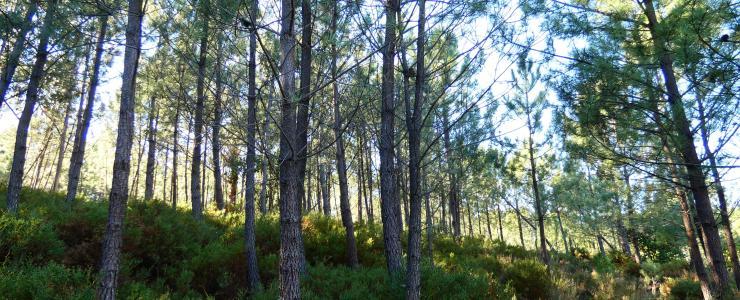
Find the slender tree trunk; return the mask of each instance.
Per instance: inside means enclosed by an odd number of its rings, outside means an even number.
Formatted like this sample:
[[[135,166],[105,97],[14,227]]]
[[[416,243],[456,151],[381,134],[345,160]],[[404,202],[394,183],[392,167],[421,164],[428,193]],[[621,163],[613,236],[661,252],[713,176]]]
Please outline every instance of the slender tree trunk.
[[[488,237],[489,240],[493,240],[490,217],[490,203],[486,203],[485,212],[486,216],[486,225],[487,229]]]
[[[366,201],[367,201],[365,206],[367,211],[368,220],[370,224],[374,224],[374,203],[373,205],[374,185],[372,167],[372,153],[371,144],[369,147],[367,144],[368,140],[364,140],[363,148],[364,146],[367,150],[367,162],[366,166],[367,170],[367,175],[368,197],[366,197]],[[363,122],[363,128],[364,130],[366,124]]]
[[[222,112],[221,103],[223,91],[222,76],[221,72],[222,66],[223,47],[220,37],[217,49],[215,77],[216,85],[216,91],[214,97],[214,119],[212,127],[212,144],[214,187],[214,198],[218,210],[223,210],[225,207],[223,192],[221,162],[220,156],[221,152],[220,130],[222,119]]]
[[[186,136],[186,144],[184,153],[185,155],[185,166],[190,165],[190,160],[188,154],[190,147],[190,136],[192,132],[193,126],[193,117],[191,113],[188,119],[188,132]],[[191,198],[192,189],[189,189],[188,182],[188,175],[185,171],[183,175],[184,177],[184,183],[186,202],[191,202]]]
[[[336,165],[339,182],[341,219],[345,229],[346,248],[349,266],[355,268],[359,265],[356,245],[354,233],[354,226],[352,218],[349,195],[347,173],[347,169],[345,159],[344,141],[342,135],[342,125],[341,110],[339,104],[339,89],[337,81],[337,59],[338,53],[336,47],[336,43],[332,43],[331,48],[332,57],[331,62],[332,86],[334,110],[334,124],[333,128],[336,140],[335,143]],[[334,1],[333,5],[330,29],[335,40],[337,39],[337,33],[338,3]]]
[[[635,261],[639,264],[641,264],[641,257],[638,239],[635,226],[632,221],[634,213],[634,207],[632,191],[628,173],[627,173],[626,169],[623,169],[623,176],[625,184],[627,188],[627,210],[629,226],[628,231],[628,236],[632,245],[633,253]]]
[[[158,113],[156,107],[156,101],[155,97],[151,97],[150,102],[148,121],[148,128],[147,133],[148,145],[145,184],[145,193],[144,200],[147,201],[152,200],[154,193],[154,171],[156,160],[156,134],[158,123]]]
[[[247,272],[247,281],[249,285],[249,290],[255,293],[259,292],[262,288],[259,272],[256,250],[255,217],[255,180],[256,158],[256,125],[257,121],[256,112],[257,101],[256,96],[256,19],[258,11],[258,0],[251,0],[248,15],[253,26],[250,31],[249,46],[248,83],[247,149],[245,179],[245,227],[244,231],[245,239],[245,249]],[[235,169],[231,172],[236,174]],[[265,110],[265,114],[269,113]]]
[[[412,109],[406,102],[406,111],[408,135],[409,157],[409,193],[410,211],[408,223],[409,227],[407,273],[407,299],[420,299],[421,293],[421,273],[420,269],[421,251],[421,204],[422,200],[421,177],[421,171],[422,155],[420,151],[421,131],[423,124],[423,109],[425,101],[424,89],[426,84],[425,65],[425,23],[426,19],[425,8],[426,0],[418,0],[417,50],[415,96]]]
[[[7,189],[7,208],[9,212],[13,214],[17,213],[20,194],[23,182],[24,168],[26,157],[28,133],[33,113],[35,106],[38,101],[39,88],[45,74],[44,68],[48,58],[48,50],[49,38],[54,27],[53,22],[56,17],[57,0],[49,0],[48,6],[43,26],[38,37],[39,42],[34,63],[32,67],[29,82],[27,87],[25,104],[20,117],[16,133],[15,143],[12,164]]]
[[[522,221],[522,217],[520,212],[518,203],[519,203],[518,198],[515,198],[515,207],[517,219],[518,230],[520,239],[520,243],[522,247],[522,248],[526,249],[524,240],[523,235]]]
[[[530,173],[532,181],[532,187],[535,200],[535,208],[537,216],[540,245],[540,254],[543,261],[549,268],[550,262],[549,254],[547,249],[544,224],[544,209],[539,190],[539,184],[537,176],[537,169],[534,154],[534,149],[533,132],[534,128],[531,122],[531,117],[530,119],[531,112],[529,108],[529,103],[527,103],[527,124],[529,131],[528,142],[528,148],[530,168]]]
[[[505,243],[503,233],[502,215],[499,204],[497,202],[496,208],[497,210],[498,222],[499,240]]]
[[[124,56],[124,70],[122,78],[121,99],[120,103],[118,131],[111,189],[109,203],[108,222],[103,242],[99,284],[97,292],[97,299],[115,299],[118,280],[120,254],[122,243],[122,234],[128,196],[128,180],[130,168],[130,158],[133,136],[136,79],[141,45],[141,28],[144,12],[142,5],[142,0],[129,0],[128,19],[126,31],[126,46]]]
[[[454,165],[452,161],[452,152],[449,130],[449,119],[447,111],[443,111],[443,123],[444,153],[445,160],[447,163],[448,175],[450,183],[449,196],[449,212],[452,222],[453,237],[457,240],[461,237],[460,211],[457,187],[458,187],[457,178],[454,172]]]
[[[167,196],[167,186],[168,180],[167,182],[168,174],[168,167],[169,155],[169,151],[166,146],[162,149],[165,153],[164,161],[163,166],[164,168],[162,184],[162,195],[161,200],[163,201],[167,201],[168,197]]]
[[[107,30],[109,15],[103,15],[100,19],[100,29],[97,37],[93,67],[88,90],[87,101],[84,112],[78,125],[78,132],[73,143],[73,147],[68,174],[66,201],[70,203],[74,202],[79,184],[80,175],[83,163],[88,131],[92,117],[97,86],[99,81],[99,77],[100,67]]]
[[[72,100],[71,93],[72,87],[70,87],[70,94],[69,101],[65,110],[65,115],[64,117],[62,131],[60,135],[59,150],[57,157],[56,168],[53,182],[51,190],[56,191],[59,183],[59,179],[62,172],[63,163],[67,145],[68,137],[67,133],[69,125],[69,118],[72,111]]]
[[[180,147],[177,140],[180,129],[180,106],[179,103],[175,109],[175,119],[173,122],[174,127],[172,131],[172,187],[170,192],[172,199],[172,208],[177,209],[177,196],[180,192],[177,188],[177,154]]]
[[[565,230],[564,229],[561,217],[561,214],[560,209],[557,209],[556,212],[557,219],[559,228],[561,232],[562,239],[564,244],[564,252],[568,252],[569,250],[567,239],[567,234]]]
[[[321,190],[322,202],[323,212],[325,216],[331,216],[331,208],[329,188],[329,175],[325,165],[322,162],[319,166],[319,181]]]
[[[386,20],[382,72],[381,95],[382,100],[381,109],[381,131],[379,140],[380,148],[381,214],[383,225],[383,232],[386,262],[389,273],[396,277],[402,270],[402,252],[400,239],[401,225],[397,216],[400,215],[400,206],[399,199],[396,195],[394,159],[394,146],[395,140],[394,135],[395,104],[394,97],[394,61],[396,50],[396,12],[400,11],[400,6],[398,0],[387,0],[385,6]]]
[[[270,154],[268,145],[269,143],[269,138],[270,110],[272,102],[272,93],[268,97],[264,115],[265,115],[263,126],[262,144],[264,153],[263,158],[261,165],[261,186],[259,204],[259,209],[261,214],[263,215],[267,214],[267,192],[269,173],[268,175],[269,156]]]
[[[209,5],[209,0],[202,0],[200,3],[199,17],[202,24],[198,64],[198,70],[196,88],[197,99],[195,109],[194,132],[194,142],[192,159],[191,164],[191,199],[193,217],[198,220],[202,219],[203,209],[201,190],[201,165],[202,153],[201,148],[203,140],[204,122],[205,88],[206,64],[208,47]]]
[[[719,204],[722,230],[726,241],[730,259],[732,264],[732,269],[736,287],[740,287],[740,262],[738,258],[734,236],[733,236],[731,223],[727,207],[727,202],[721,180],[717,165],[715,154],[711,149],[709,145],[709,133],[706,124],[706,118],[703,103],[703,96],[698,96],[697,100],[700,119],[700,131],[703,147],[710,164],[710,169],[712,176],[712,183],[715,187]]]
[[[10,52],[0,75],[0,108],[1,108],[6,99],[7,92],[10,86],[21,56],[25,48],[25,45],[28,32],[32,29],[33,19],[38,9],[38,0],[31,0],[29,2],[27,11],[19,30],[11,52]],[[52,26],[45,24],[39,37],[39,41],[43,37],[44,31],[49,31],[51,30],[45,27]],[[54,9],[47,9],[47,12],[54,12]],[[50,4],[49,8],[53,8],[51,7],[57,4]],[[46,33],[47,37],[49,33]]]
[[[663,36],[658,30],[659,25],[652,0],[643,1],[644,12],[648,20],[648,28],[652,36],[655,50],[655,57],[659,62],[667,93],[667,101],[670,107],[671,118],[677,139],[679,152],[687,171],[689,185],[693,195],[696,209],[697,219],[701,226],[709,260],[709,266],[717,280],[720,293],[725,293],[729,288],[729,277],[724,259],[721,243],[709,197],[709,193],[699,158],[694,145],[694,136],[689,122],[686,116],[685,110],[673,68],[673,58],[668,50]]]

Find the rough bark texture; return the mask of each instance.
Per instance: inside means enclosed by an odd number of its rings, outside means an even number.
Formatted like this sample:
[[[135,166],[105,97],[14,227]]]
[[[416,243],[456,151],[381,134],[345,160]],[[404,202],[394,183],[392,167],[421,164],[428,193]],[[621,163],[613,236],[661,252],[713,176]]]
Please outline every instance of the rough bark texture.
[[[246,182],[245,190],[245,246],[247,270],[247,281],[251,292],[258,292],[262,288],[259,273],[256,250],[255,223],[255,207],[254,203],[255,197],[256,139],[256,107],[257,103],[256,98],[256,29],[253,27],[250,32],[249,45],[248,88],[248,105],[247,136],[247,148],[245,178]],[[256,24],[256,17],[258,6],[258,0],[252,0],[250,4],[249,15],[252,24]]]
[[[26,94],[26,98],[23,110],[19,119],[16,135],[12,162],[7,189],[7,208],[10,213],[16,213],[18,209],[18,203],[23,182],[24,168],[26,159],[28,132],[35,106],[38,101],[38,96],[41,82],[45,74],[44,68],[48,58],[48,50],[49,38],[53,28],[53,22],[56,14],[57,4],[57,0],[50,0],[48,6],[42,27],[38,38],[39,42],[34,63],[32,67]]]
[[[122,78],[122,83],[115,157],[114,161],[112,182],[109,200],[108,222],[103,242],[99,282],[97,293],[97,299],[115,299],[118,278],[120,255],[122,243],[122,234],[128,196],[128,183],[130,168],[130,161],[133,136],[135,96],[135,88],[138,63],[141,47],[141,29],[144,13],[141,0],[129,0],[128,17],[126,32],[126,46],[124,56],[124,70]]]
[[[729,289],[729,276],[725,263],[718,230],[711,205],[708,188],[705,181],[705,177],[701,167],[701,162],[696,151],[693,133],[684,109],[673,66],[673,60],[663,36],[659,29],[660,24],[657,19],[655,9],[652,0],[644,0],[645,14],[648,20],[648,28],[653,39],[656,56],[663,76],[672,123],[678,143],[677,147],[686,169],[690,189],[693,195],[697,219],[700,225],[704,241],[707,248],[707,255],[712,273],[718,283],[717,289],[723,292]]]
[[[158,115],[156,111],[156,97],[151,97],[149,105],[150,105],[149,110],[148,121],[147,138],[148,142],[147,157],[145,180],[145,194],[144,199],[147,201],[153,199],[154,193],[154,170],[156,162],[156,141],[157,121]]]
[[[421,179],[421,168],[422,158],[420,150],[421,134],[424,102],[425,72],[425,0],[418,0],[418,28],[417,39],[415,96],[412,109],[406,102],[406,112],[408,136],[409,158],[409,200],[410,204],[408,241],[407,272],[406,282],[407,286],[407,299],[420,299],[421,279],[420,269],[421,253],[421,204],[422,200]]]
[[[301,193],[298,155],[300,151],[297,147],[298,127],[296,109],[294,103],[296,99],[295,86],[295,38],[294,33],[295,13],[294,0],[282,0],[280,42],[281,64],[280,68],[281,108],[282,113],[279,164],[279,177],[280,193],[279,197],[280,221],[280,254],[279,271],[280,299],[301,299],[300,282],[300,275],[303,262],[303,247],[301,234],[301,214],[300,207]]]
[[[383,231],[386,261],[389,274],[396,276],[402,271],[402,252],[400,239],[401,227],[399,218],[400,212],[400,204],[396,192],[394,169],[394,124],[395,114],[394,83],[395,79],[394,68],[394,59],[396,51],[396,13],[400,8],[398,0],[388,0],[385,4],[385,17],[386,17],[382,72],[381,95],[381,130],[379,140],[380,156],[381,214],[383,225]]]
[[[208,28],[209,18],[208,13],[209,9],[208,0],[202,1],[199,13],[202,24],[198,65],[196,89],[197,98],[195,108],[194,131],[194,142],[192,159],[191,164],[191,200],[193,216],[198,220],[202,219],[203,211],[201,189],[201,163],[202,153],[201,148],[203,140],[204,122],[205,82],[206,65],[208,41]]]
[[[33,19],[38,9],[38,0],[31,0],[29,4],[26,14],[10,53],[0,76],[0,109],[5,101],[6,95],[11,83],[21,56],[25,48],[25,45],[28,32],[31,31]],[[41,36],[39,36],[40,41]]]
[[[89,128],[92,117],[97,86],[99,81],[99,77],[100,67],[108,24],[109,15],[105,15],[100,18],[100,29],[98,33],[96,44],[95,53],[93,60],[93,67],[88,90],[87,101],[81,121],[78,125],[78,131],[75,137],[68,173],[68,177],[66,201],[70,203],[74,201],[79,183],[80,175],[84,158],[86,143],[87,132]]]

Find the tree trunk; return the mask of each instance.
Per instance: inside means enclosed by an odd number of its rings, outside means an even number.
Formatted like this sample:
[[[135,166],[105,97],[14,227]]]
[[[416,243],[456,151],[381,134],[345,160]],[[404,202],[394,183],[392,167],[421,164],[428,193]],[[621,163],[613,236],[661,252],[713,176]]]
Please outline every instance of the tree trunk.
[[[517,221],[519,235],[520,239],[520,243],[523,249],[526,249],[524,240],[523,235],[522,221],[522,217],[520,212],[518,202],[519,204],[518,198],[515,198],[515,206]]]
[[[100,29],[97,37],[93,67],[88,90],[87,102],[79,124],[78,122],[77,136],[75,136],[68,174],[66,201],[70,203],[74,202],[79,184],[80,175],[84,158],[84,154],[85,150],[87,133],[91,122],[95,96],[99,78],[100,67],[108,24],[109,15],[103,15],[100,19]]]
[[[332,85],[334,113],[334,124],[333,128],[336,140],[335,142],[336,166],[339,183],[340,199],[340,207],[342,223],[345,228],[346,249],[349,267],[355,268],[359,265],[354,232],[354,227],[351,210],[348,187],[347,170],[345,159],[344,141],[342,135],[342,125],[341,110],[339,104],[339,89],[337,81],[337,59],[338,53],[336,47],[336,43],[332,43],[331,48],[332,55],[330,68],[332,77]],[[337,33],[338,3],[334,1],[333,6],[330,28],[333,38],[337,40]]]
[[[2,74],[0,74],[0,108],[1,108],[6,99],[6,95],[13,78],[14,74],[19,63],[20,58],[25,48],[26,39],[28,33],[31,29],[33,24],[33,19],[38,9],[38,0],[33,0],[29,2],[27,11],[22,24],[21,25],[12,49],[2,70]],[[39,39],[40,41],[44,34],[48,37],[49,33],[43,33],[51,30],[46,27],[51,26],[45,24]],[[55,11],[51,7],[57,4],[51,4],[46,13]]]
[[[496,208],[497,210],[498,222],[499,240],[505,243],[503,233],[502,216],[499,204],[497,202]]]
[[[71,92],[74,87],[69,87],[69,101],[66,108],[64,117],[62,130],[60,135],[59,150],[57,157],[56,168],[53,182],[51,190],[56,191],[58,186],[59,180],[62,170],[64,158],[64,155],[66,152],[68,137],[67,133],[69,125],[69,118],[72,111],[72,101]]]
[[[179,102],[175,108],[175,121],[173,121],[174,128],[172,131],[172,187],[170,192],[172,199],[172,208],[177,210],[177,196],[180,192],[177,188],[177,153],[180,149],[177,140],[178,134],[180,130],[180,107]]]
[[[217,50],[215,75],[216,89],[214,97],[214,120],[212,126],[212,145],[214,185],[214,198],[218,210],[223,210],[225,206],[223,191],[220,154],[221,153],[220,130],[222,119],[222,112],[221,103],[223,91],[223,87],[221,75],[222,63],[222,55],[223,49],[221,38],[219,40]]]
[[[402,270],[402,263],[401,258],[402,254],[400,238],[401,230],[401,225],[397,216],[400,215],[400,203],[396,195],[394,159],[394,145],[395,141],[394,134],[395,105],[394,96],[394,61],[396,50],[396,12],[400,11],[400,6],[398,0],[388,0],[385,6],[386,20],[382,72],[381,95],[381,131],[379,141],[380,148],[381,212],[383,227],[384,246],[388,272],[396,277]]]
[[[406,112],[408,135],[409,159],[409,194],[410,210],[408,223],[409,225],[407,275],[407,299],[420,299],[421,277],[420,271],[421,249],[421,204],[422,200],[421,179],[421,171],[422,155],[420,151],[421,131],[423,124],[423,109],[425,100],[424,89],[426,84],[425,67],[425,23],[426,19],[425,10],[425,0],[418,0],[418,7],[417,57],[416,66],[415,96],[412,108],[406,105]]]
[[[260,278],[256,251],[255,216],[255,207],[254,203],[255,197],[256,142],[256,107],[257,103],[256,98],[256,24],[256,18],[258,10],[258,0],[252,0],[248,11],[248,15],[253,26],[250,31],[249,44],[248,87],[247,149],[245,177],[246,182],[245,187],[245,227],[244,231],[245,239],[245,249],[247,272],[247,281],[249,285],[249,289],[254,293],[259,292],[262,288]],[[236,170],[232,170],[232,174],[236,174]],[[265,111],[266,116],[269,111]]]
[[[16,133],[15,143],[12,164],[7,189],[7,208],[9,212],[13,214],[17,213],[20,194],[23,182],[24,168],[26,158],[27,146],[28,132],[35,106],[38,101],[39,88],[42,80],[45,75],[44,68],[48,58],[48,50],[49,38],[54,27],[53,22],[56,16],[57,0],[51,0],[49,2],[43,26],[38,37],[39,41],[35,61],[32,67],[26,94],[26,98],[23,110],[20,117]]]
[[[272,93],[268,97],[264,115],[265,115],[263,126],[262,144],[264,153],[263,158],[261,165],[261,186],[259,204],[259,209],[261,214],[263,215],[267,214],[267,198],[268,176],[269,178],[268,170],[269,158],[270,154],[268,145],[269,143],[269,138],[270,110],[272,102]]]
[[[158,123],[158,113],[156,107],[156,101],[155,97],[151,97],[149,110],[147,135],[148,143],[147,159],[145,183],[145,193],[144,200],[147,201],[152,200],[154,193],[154,171],[156,160],[156,134]]]
[[[530,173],[532,181],[532,187],[535,200],[535,209],[537,216],[540,245],[540,254],[543,261],[549,268],[550,262],[549,254],[547,249],[544,224],[544,209],[539,190],[539,184],[537,176],[537,169],[534,154],[533,134],[534,128],[531,122],[531,113],[529,103],[527,103],[527,126],[529,130],[528,141],[528,148],[530,168]]]
[[[115,299],[118,279],[120,255],[122,243],[122,234],[128,196],[128,185],[131,151],[133,136],[136,78],[141,45],[141,28],[144,12],[142,5],[142,0],[129,0],[128,19],[126,31],[126,46],[124,56],[124,69],[122,77],[121,99],[119,113],[118,131],[111,189],[109,200],[108,222],[103,242],[99,282],[97,293],[97,299]]]
[[[366,197],[366,205],[365,205],[367,212],[368,220],[370,224],[374,224],[374,204],[373,206],[374,185],[372,167],[372,151],[371,146],[367,145],[368,140],[364,140],[363,147],[366,147],[367,153],[367,162],[366,166],[367,170],[367,175],[368,197]],[[363,122],[363,130],[366,124]],[[364,129],[362,133],[364,134]]]
[[[302,190],[300,186],[301,180],[299,156],[301,150],[298,146],[299,127],[306,128],[297,124],[298,119],[295,102],[295,36],[294,32],[295,14],[294,0],[282,0],[281,15],[280,47],[282,63],[280,67],[281,107],[282,117],[281,124],[279,181],[280,187],[279,205],[280,213],[280,252],[279,271],[280,299],[301,299],[300,275],[303,264],[303,249],[301,227],[301,216],[300,203]]]
[[[447,171],[450,183],[449,196],[449,212],[452,222],[453,237],[458,241],[461,235],[460,212],[460,207],[458,197],[457,199],[458,193],[457,189],[458,187],[457,178],[454,172],[454,165],[452,161],[452,151],[449,130],[450,130],[448,114],[446,110],[443,113],[443,123],[444,153],[444,157],[447,164]]]
[[[634,213],[634,207],[632,191],[628,173],[626,169],[623,168],[623,175],[625,184],[627,188],[627,210],[629,226],[628,230],[628,236],[632,245],[633,253],[635,261],[639,264],[641,264],[641,257],[638,239],[635,226],[632,222],[633,217]]]
[[[719,291],[724,294],[729,288],[729,277],[724,259],[721,243],[709,197],[709,193],[699,158],[694,145],[694,138],[689,121],[686,116],[685,110],[673,68],[673,60],[667,48],[665,39],[658,31],[659,25],[652,0],[644,0],[644,6],[645,14],[648,20],[648,25],[654,44],[656,58],[659,62],[667,93],[667,99],[671,112],[672,126],[676,132],[672,133],[677,137],[679,151],[686,169],[690,188],[692,192],[696,209],[697,219],[701,226],[709,260],[710,269],[712,269],[713,276],[717,278]]]
[[[207,50],[208,44],[209,4],[209,0],[204,0],[200,2],[200,9],[198,13],[202,25],[200,41],[196,90],[197,98],[195,109],[194,132],[194,142],[192,159],[191,164],[191,204],[193,216],[198,220],[202,219],[203,211],[203,207],[201,193],[201,165],[202,153],[201,149],[203,138],[204,125],[205,85]]]
[[[164,161],[163,165],[164,169],[163,171],[162,190],[162,195],[161,200],[163,201],[167,201],[168,197],[167,196],[167,181],[168,171],[169,151],[166,146],[162,149],[165,153]]]
[[[703,104],[703,96],[699,96],[697,100],[700,119],[700,132],[704,150],[710,163],[710,169],[713,181],[712,183],[715,187],[718,199],[720,211],[722,229],[724,234],[730,259],[732,264],[732,269],[736,287],[740,287],[740,262],[738,258],[734,236],[733,236],[731,223],[727,207],[727,203],[719,172],[718,171],[715,154],[711,149],[709,145],[709,133],[706,124],[705,110]]]

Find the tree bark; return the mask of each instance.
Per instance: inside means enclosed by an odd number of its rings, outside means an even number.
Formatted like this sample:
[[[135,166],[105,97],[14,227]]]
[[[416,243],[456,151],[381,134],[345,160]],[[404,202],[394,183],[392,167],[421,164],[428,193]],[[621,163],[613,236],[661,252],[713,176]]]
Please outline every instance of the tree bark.
[[[223,210],[225,206],[222,181],[222,174],[220,155],[221,151],[220,130],[222,119],[222,99],[223,89],[221,69],[222,69],[222,56],[223,48],[221,40],[219,38],[216,57],[216,64],[215,77],[216,89],[214,97],[214,120],[212,126],[212,145],[214,185],[214,198],[218,210]]]
[[[709,145],[709,133],[706,124],[706,118],[703,103],[703,95],[697,98],[699,117],[700,115],[700,131],[703,147],[710,164],[710,169],[712,176],[712,183],[715,187],[719,204],[722,230],[726,241],[730,259],[732,264],[732,269],[736,287],[740,287],[740,262],[738,258],[734,236],[733,236],[731,223],[727,207],[727,203],[719,172],[718,171],[715,154],[711,149]]]
[[[129,177],[131,149],[133,140],[134,113],[136,80],[141,44],[141,29],[144,12],[142,5],[142,0],[129,0],[128,17],[126,32],[126,46],[124,54],[124,70],[122,78],[122,82],[117,139],[112,182],[109,200],[108,222],[103,242],[103,246],[101,259],[100,278],[97,294],[97,299],[115,299],[118,279],[120,255],[122,243],[122,234],[128,196],[128,181]]]
[[[696,210],[697,220],[701,226],[709,260],[709,265],[714,277],[717,277],[719,293],[725,293],[729,288],[729,277],[724,259],[721,243],[710,200],[704,174],[701,168],[701,163],[694,145],[694,136],[689,122],[686,116],[685,110],[673,68],[673,61],[663,36],[659,33],[658,27],[662,25],[658,22],[652,0],[643,1],[644,12],[648,20],[648,28],[653,39],[656,58],[659,62],[666,89],[667,101],[670,107],[670,113],[678,144],[678,149],[686,169],[690,189],[693,195]]]
[[[149,105],[148,125],[147,134],[148,145],[145,184],[145,193],[144,200],[147,201],[152,200],[154,193],[154,170],[156,162],[156,133],[158,124],[157,120],[158,116],[158,112],[156,112],[156,101],[155,97],[151,97]]]
[[[33,23],[33,19],[38,9],[38,0],[30,0],[24,19],[10,53],[0,75],[0,108],[1,108],[6,98],[7,92],[11,84],[21,56],[24,50],[28,32],[31,30]],[[39,41],[44,33],[42,32],[39,37]],[[46,27],[41,30],[50,31]],[[47,12],[54,10],[47,10]]]
[[[256,18],[258,11],[258,0],[252,0],[248,11],[250,20],[254,27],[250,29],[249,46],[249,54],[248,77],[247,148],[245,178],[246,182],[245,187],[245,230],[244,228],[247,275],[247,281],[249,285],[249,289],[254,293],[259,292],[262,288],[259,272],[256,250],[255,217],[255,180],[256,158],[256,104],[257,106],[256,96]],[[234,175],[236,170],[231,170]],[[266,116],[269,112],[265,111]]]
[[[394,83],[395,79],[394,68],[394,61],[396,50],[396,13],[401,9],[398,0],[387,0],[385,4],[385,36],[384,40],[381,91],[381,128],[379,140],[380,156],[381,216],[383,224],[384,249],[388,271],[393,276],[397,276],[402,270],[402,252],[400,238],[401,226],[399,218],[400,212],[400,206],[399,199],[396,195],[394,157],[394,145],[395,141],[394,124],[395,114]]]
[[[426,0],[418,0],[418,26],[417,39],[415,96],[412,109],[407,102],[406,111],[408,136],[409,158],[409,194],[410,210],[408,223],[409,225],[407,275],[407,299],[420,299],[421,285],[420,263],[421,259],[421,204],[422,200],[421,179],[421,171],[422,155],[420,151],[421,131],[423,124],[423,109],[425,100],[424,90],[426,85],[425,50],[425,23],[426,19],[425,8]]]
[[[99,81],[99,77],[100,67],[107,30],[109,15],[103,15],[100,19],[100,29],[98,33],[96,44],[95,53],[93,60],[93,67],[88,90],[87,101],[80,123],[78,123],[78,132],[73,143],[73,147],[68,174],[66,201],[70,203],[74,202],[79,184],[80,175],[83,163],[88,131],[92,117],[97,86]]]
[[[265,108],[263,127],[262,141],[263,149],[264,153],[261,165],[261,186],[259,204],[259,209],[261,214],[263,215],[267,214],[267,192],[269,172],[268,173],[269,157],[270,153],[268,145],[269,143],[269,138],[270,110],[272,102],[272,95],[268,95],[267,104]]]
[[[281,110],[282,114],[281,125],[279,176],[280,192],[279,200],[280,218],[280,252],[279,271],[280,299],[301,299],[300,282],[300,275],[303,265],[303,249],[301,227],[301,215],[300,202],[302,193],[299,155],[302,151],[299,147],[298,140],[300,129],[307,129],[305,124],[297,124],[299,117],[296,112],[297,107],[294,103],[296,99],[295,82],[295,9],[293,0],[282,0],[281,11],[280,48],[281,54],[280,78],[281,96]]]
[[[208,46],[209,0],[202,0],[200,4],[199,16],[201,20],[202,25],[200,41],[196,89],[197,99],[195,109],[194,132],[194,142],[192,159],[191,164],[191,204],[193,216],[198,220],[202,219],[203,209],[201,191],[201,165],[202,153],[201,148],[203,139],[204,123],[205,87],[206,65]]]
[[[38,101],[38,96],[41,82],[45,74],[44,68],[48,58],[48,49],[49,40],[53,27],[53,23],[56,16],[57,0],[50,0],[44,20],[44,24],[38,37],[39,42],[26,93],[26,98],[23,110],[20,117],[16,133],[13,157],[7,189],[7,208],[9,212],[13,214],[17,213],[20,194],[23,182],[24,168],[26,159],[28,132],[35,106]]]

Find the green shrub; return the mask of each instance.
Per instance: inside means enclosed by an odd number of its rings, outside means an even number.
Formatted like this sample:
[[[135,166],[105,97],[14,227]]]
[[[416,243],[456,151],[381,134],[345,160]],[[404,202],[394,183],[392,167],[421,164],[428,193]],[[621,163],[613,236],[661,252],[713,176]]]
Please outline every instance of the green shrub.
[[[518,298],[529,299],[548,299],[553,285],[545,265],[535,260],[529,259],[524,260],[517,260],[507,267],[504,274],[505,281],[513,287]]]
[[[608,256],[601,254],[600,254],[593,257],[592,262],[593,266],[596,271],[597,272],[601,274],[613,273],[616,269],[616,267],[614,263],[610,260]]]
[[[678,278],[684,276],[689,272],[690,268],[689,263],[682,259],[677,260],[672,260],[662,264],[660,264],[660,271],[663,277]]]
[[[68,268],[56,263],[52,262],[43,266],[19,265],[4,266],[0,267],[0,294],[2,299],[90,299],[94,298],[93,277],[89,271]]]
[[[700,285],[697,281],[682,279],[677,281],[670,287],[670,298],[683,300],[690,299],[702,299],[702,294]]]
[[[0,261],[24,262],[37,263],[45,262],[51,260],[56,261],[61,259],[64,252],[64,243],[57,236],[51,223],[42,219],[41,217],[25,217],[8,214],[0,215]]]

